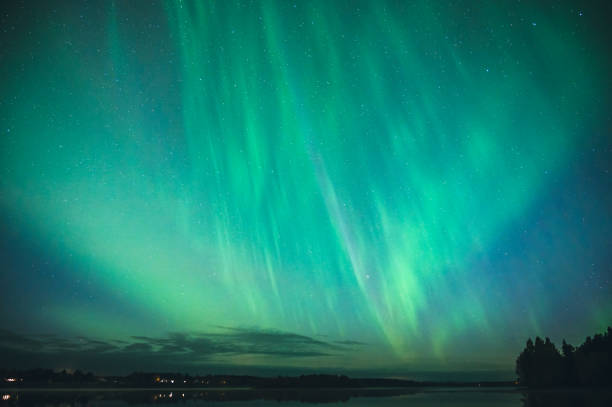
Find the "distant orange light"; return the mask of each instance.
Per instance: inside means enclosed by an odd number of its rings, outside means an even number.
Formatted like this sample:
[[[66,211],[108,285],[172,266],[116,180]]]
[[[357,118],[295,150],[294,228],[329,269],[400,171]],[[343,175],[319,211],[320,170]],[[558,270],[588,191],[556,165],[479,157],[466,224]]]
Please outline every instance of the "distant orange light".
[[[11,397],[11,395],[9,394],[5,394],[1,397],[3,398],[1,399],[5,401],[10,399]]]

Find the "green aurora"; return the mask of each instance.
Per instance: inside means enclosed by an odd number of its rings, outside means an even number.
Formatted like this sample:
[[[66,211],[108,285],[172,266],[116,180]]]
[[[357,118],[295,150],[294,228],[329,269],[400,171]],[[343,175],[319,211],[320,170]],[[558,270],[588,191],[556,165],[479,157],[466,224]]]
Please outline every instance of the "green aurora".
[[[296,357],[251,353],[222,353],[186,370],[206,371],[207,363],[256,368],[368,371],[406,375],[414,371],[500,371],[512,378],[513,361],[527,336],[546,334],[576,342],[612,321],[610,278],[610,112],[610,62],[601,14],[594,3],[555,2],[395,1],[170,1],[69,1],[3,10],[2,49],[0,123],[0,213],[2,221],[2,283],[12,291],[3,301],[2,326],[14,331],[137,341],[133,336],[161,337],[173,332],[221,332],[238,328],[270,333],[293,333],[329,343],[354,343],[357,349]]]

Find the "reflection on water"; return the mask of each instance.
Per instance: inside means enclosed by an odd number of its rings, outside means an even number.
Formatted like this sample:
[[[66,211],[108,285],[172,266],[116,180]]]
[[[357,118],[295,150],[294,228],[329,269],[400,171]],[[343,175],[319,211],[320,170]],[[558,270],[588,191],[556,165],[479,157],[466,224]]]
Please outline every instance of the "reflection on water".
[[[516,407],[612,407],[612,392],[600,390],[576,391],[567,390],[526,392],[512,389],[490,389],[482,390],[459,388],[429,388],[425,389],[308,389],[257,390],[245,389],[195,391],[191,390],[156,391],[152,390],[40,390],[0,391],[1,396],[0,407],[88,407],[160,406],[179,403],[185,407],[209,406],[220,405],[224,407],[254,405],[262,407],[276,405],[280,402],[287,407],[300,405],[304,403],[338,405],[349,407],[366,406],[380,406],[397,407],[401,406],[422,407],[444,406],[455,407],[495,407],[499,406]]]

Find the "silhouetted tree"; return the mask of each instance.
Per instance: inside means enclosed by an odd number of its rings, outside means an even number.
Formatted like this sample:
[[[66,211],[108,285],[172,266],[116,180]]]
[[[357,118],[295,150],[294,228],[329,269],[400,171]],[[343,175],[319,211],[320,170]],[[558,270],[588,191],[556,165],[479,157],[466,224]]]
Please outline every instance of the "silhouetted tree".
[[[532,387],[547,387],[559,385],[593,385],[597,386],[612,384],[612,328],[609,326],[605,334],[597,334],[592,338],[588,336],[583,344],[575,348],[563,339],[562,355],[548,337],[543,340],[537,336],[534,344],[529,338],[525,348],[518,357],[516,361],[516,372],[521,384]]]
[[[574,355],[575,347],[567,343],[563,338],[562,345],[563,367],[563,372],[565,379],[565,384],[570,385],[577,385],[576,368],[575,364]]]
[[[529,338],[526,343],[526,346],[517,359],[516,364],[516,372],[519,377],[520,382],[527,385],[531,383],[532,368],[534,356],[535,348],[533,342],[531,338]]]
[[[575,352],[575,362],[577,375],[579,384],[586,385],[595,385],[612,384],[612,328],[608,327],[606,334],[597,334],[592,338],[588,337],[584,344],[578,347]]]

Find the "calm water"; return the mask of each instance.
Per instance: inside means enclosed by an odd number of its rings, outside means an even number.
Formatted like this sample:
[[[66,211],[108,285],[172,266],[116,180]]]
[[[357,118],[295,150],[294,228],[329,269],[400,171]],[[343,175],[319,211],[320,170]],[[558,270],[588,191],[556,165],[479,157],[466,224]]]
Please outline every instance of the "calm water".
[[[612,391],[551,391],[527,392],[511,389],[439,389],[339,390],[250,390],[208,391],[180,390],[167,391],[139,390],[114,390],[26,391],[22,390],[16,391],[0,390],[2,397],[0,407],[19,406],[72,407],[127,407],[177,405],[185,407],[208,406],[281,406],[285,407],[324,404],[328,406],[343,406],[347,407],[368,406],[410,406],[414,407],[439,406],[465,407],[469,406],[546,407],[544,406],[569,407],[612,406]]]

